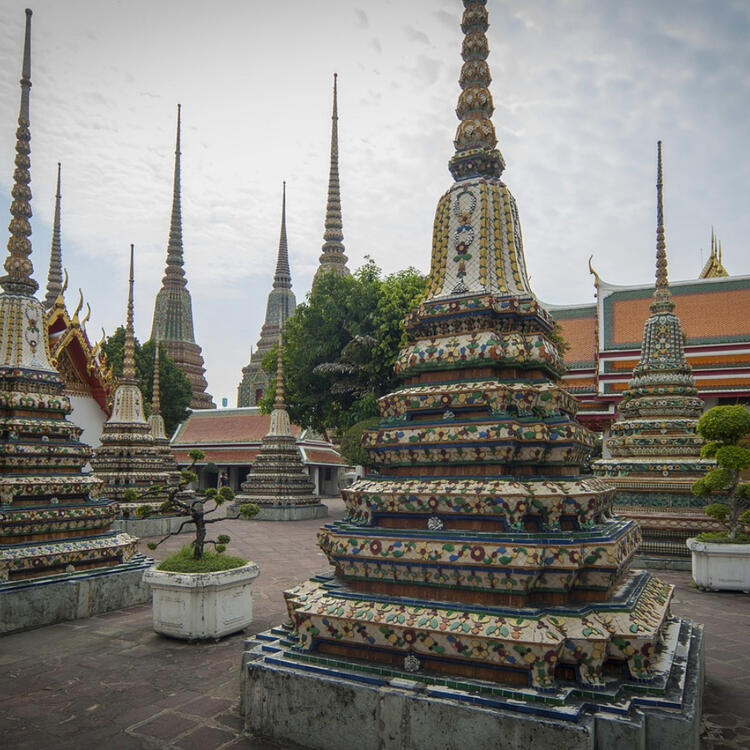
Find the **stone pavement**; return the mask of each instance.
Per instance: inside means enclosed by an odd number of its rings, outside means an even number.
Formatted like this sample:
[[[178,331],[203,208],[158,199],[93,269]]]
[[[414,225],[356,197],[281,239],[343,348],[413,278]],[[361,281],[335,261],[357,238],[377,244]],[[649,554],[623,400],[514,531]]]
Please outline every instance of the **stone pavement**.
[[[151,607],[142,606],[82,620],[58,624],[0,638],[0,746],[5,750],[86,749],[126,750],[130,748],[288,750],[292,748],[242,736],[238,712],[240,660],[245,633],[228,637],[217,643],[188,644],[156,635],[151,628]],[[706,625],[708,681],[704,701],[703,746],[709,750],[750,748],[750,595],[705,593],[691,587],[689,571],[656,571],[657,575],[677,586],[673,611]],[[259,632],[286,619],[281,591],[315,573],[328,570],[327,561],[314,542],[321,519],[296,522],[224,521],[213,526],[212,532],[232,535],[229,551],[258,562],[262,572],[254,584],[255,621],[247,632]],[[160,558],[183,545],[188,537],[168,539],[153,555]],[[343,516],[343,505],[339,499],[326,499],[332,520]]]

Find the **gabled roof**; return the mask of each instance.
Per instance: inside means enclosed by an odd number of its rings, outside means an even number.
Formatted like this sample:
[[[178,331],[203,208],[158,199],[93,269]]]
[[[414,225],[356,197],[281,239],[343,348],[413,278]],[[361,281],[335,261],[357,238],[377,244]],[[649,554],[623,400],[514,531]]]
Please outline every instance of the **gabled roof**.
[[[180,424],[171,442],[174,449],[186,446],[258,443],[268,434],[270,426],[270,415],[261,413],[257,407],[245,407],[245,408],[211,410],[199,410],[191,412],[187,420]],[[292,433],[295,438],[300,437],[301,427],[292,424]]]
[[[77,383],[88,389],[103,411],[108,414],[110,409],[110,398],[113,391],[113,375],[112,370],[103,359],[99,344],[92,345],[84,328],[91,312],[87,304],[87,312],[82,320],[78,319],[83,303],[83,297],[79,290],[79,301],[73,315],[69,315],[63,296],[67,282],[67,277],[65,286],[58,296],[53,306],[46,315],[46,322],[50,351],[53,365],[61,371],[69,389],[75,390]]]

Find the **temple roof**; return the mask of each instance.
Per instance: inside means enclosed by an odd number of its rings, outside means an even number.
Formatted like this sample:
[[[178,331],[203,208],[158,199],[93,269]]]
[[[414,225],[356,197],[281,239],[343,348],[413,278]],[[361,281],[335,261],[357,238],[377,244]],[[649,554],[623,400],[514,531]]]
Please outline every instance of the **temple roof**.
[[[262,413],[255,407],[192,412],[178,427],[171,441],[172,450],[178,462],[182,464],[190,463],[188,455],[190,450],[199,449],[205,453],[205,458],[201,463],[212,462],[218,464],[247,464],[253,462],[264,439],[271,429],[271,415]],[[329,442],[297,425],[291,424],[290,431],[302,453],[306,463],[333,465],[347,465],[345,461]]]
[[[270,415],[261,413],[255,406],[245,408],[225,409],[195,412],[191,413],[188,419],[180,424],[172,440],[172,447],[177,448],[184,445],[197,446],[203,444],[223,444],[255,442],[259,443],[268,432],[270,427]],[[291,434],[298,438],[302,431],[298,425],[291,424]]]
[[[711,251],[709,257],[704,266],[699,276],[700,279],[724,277],[729,275],[722,263],[722,251],[721,242],[717,241],[716,235],[712,227],[711,246]]]

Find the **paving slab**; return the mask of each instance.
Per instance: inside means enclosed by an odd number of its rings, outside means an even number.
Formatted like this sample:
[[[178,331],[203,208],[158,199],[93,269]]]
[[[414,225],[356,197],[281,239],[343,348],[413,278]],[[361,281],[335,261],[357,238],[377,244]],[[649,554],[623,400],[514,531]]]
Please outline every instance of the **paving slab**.
[[[127,750],[140,748],[222,750],[298,750],[297,746],[244,737],[238,712],[241,655],[245,638],[286,620],[282,591],[314,574],[330,570],[326,559],[315,543],[321,520],[255,522],[239,520],[225,520],[212,526],[212,534],[226,533],[232,538],[228,551],[259,563],[262,572],[253,585],[255,622],[245,631],[218,641],[191,644],[157,635],[151,627],[151,607],[146,605],[0,637],[0,744],[4,750],[90,749]],[[750,750],[750,594],[701,592],[692,586],[689,571],[658,570],[654,574],[676,586],[673,612],[705,624],[707,679],[702,727],[702,746],[708,750]],[[160,560],[189,541],[184,536],[170,539],[152,553],[141,543],[141,550]],[[343,517],[343,504],[339,498],[325,498],[330,522]]]

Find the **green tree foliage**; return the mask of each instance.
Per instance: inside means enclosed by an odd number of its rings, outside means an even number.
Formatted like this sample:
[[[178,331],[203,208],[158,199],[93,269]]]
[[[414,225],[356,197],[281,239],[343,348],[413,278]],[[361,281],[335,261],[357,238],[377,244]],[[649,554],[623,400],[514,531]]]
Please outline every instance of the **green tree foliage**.
[[[165,423],[166,434],[170,437],[179,423],[187,417],[187,409],[193,396],[189,380],[169,356],[164,344],[160,344],[160,410]],[[136,374],[149,416],[152,398],[154,366],[154,341],[150,340],[141,346],[136,338],[135,346]],[[122,375],[125,336],[125,329],[121,326],[105,341],[103,349],[117,377]]]
[[[417,304],[424,292],[426,279],[412,268],[383,277],[380,269],[370,259],[352,276],[343,277],[330,273],[319,279],[306,301],[297,307],[294,314],[285,324],[283,357],[288,411],[293,422],[325,433],[332,431],[342,433],[357,422],[377,415],[377,398],[395,388],[394,364],[400,347],[405,342],[403,319]],[[263,365],[268,372],[276,372],[276,350],[267,355]],[[261,405],[265,412],[272,408],[274,394],[270,388]]]
[[[715,458],[718,466],[692,485],[692,492],[697,496],[708,496],[718,492],[720,501],[706,507],[706,514],[726,527],[729,541],[744,541],[743,535],[737,535],[740,524],[750,525],[750,483],[742,481],[741,472],[750,468],[750,448],[746,447],[750,432],[750,413],[744,405],[714,407],[705,413],[698,422],[697,432],[707,441],[701,452],[702,456]]]
[[[339,451],[349,464],[354,465],[360,465],[366,468],[372,468],[373,465],[362,446],[362,436],[364,431],[376,425],[379,421],[377,417],[373,417],[358,422],[344,432],[341,438],[339,447]]]

